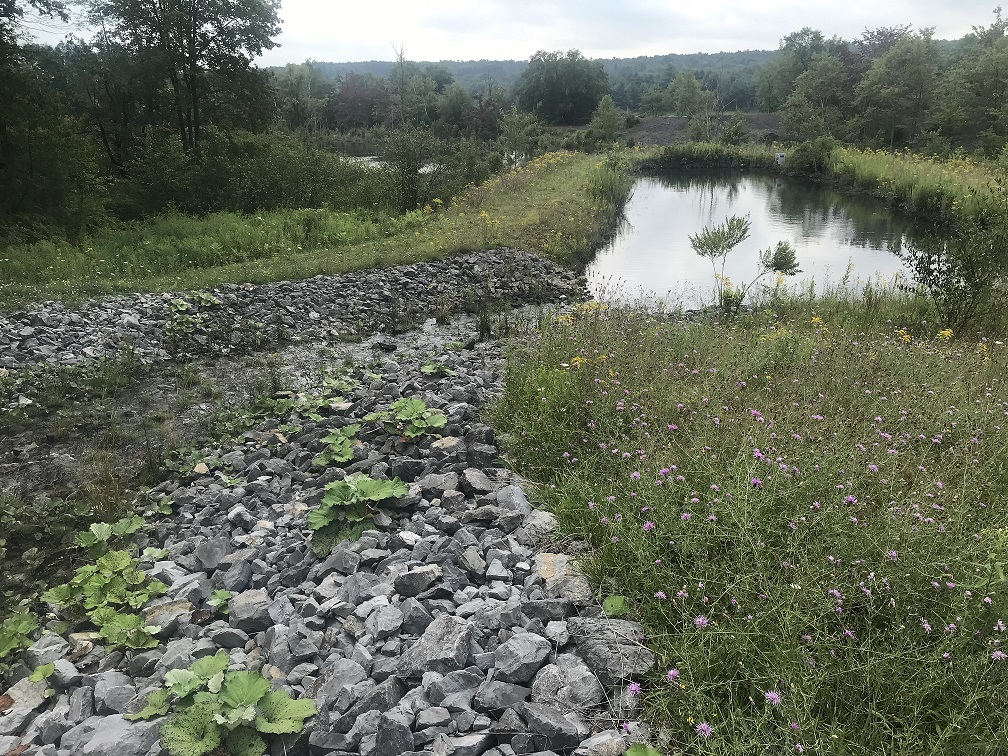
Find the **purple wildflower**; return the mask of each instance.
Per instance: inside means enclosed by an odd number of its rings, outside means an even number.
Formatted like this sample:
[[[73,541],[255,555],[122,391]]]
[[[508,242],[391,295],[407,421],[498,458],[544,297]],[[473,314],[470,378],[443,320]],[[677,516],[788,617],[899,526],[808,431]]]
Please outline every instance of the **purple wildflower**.
[[[694,625],[699,629],[704,629],[709,626],[709,621],[707,617],[703,615],[698,615],[694,620]]]
[[[781,704],[781,696],[778,691],[775,690],[765,691],[765,698],[768,703],[773,706],[777,706]]]
[[[711,736],[713,732],[713,728],[706,722],[702,722],[696,726],[696,730],[697,734],[704,738],[707,738]]]

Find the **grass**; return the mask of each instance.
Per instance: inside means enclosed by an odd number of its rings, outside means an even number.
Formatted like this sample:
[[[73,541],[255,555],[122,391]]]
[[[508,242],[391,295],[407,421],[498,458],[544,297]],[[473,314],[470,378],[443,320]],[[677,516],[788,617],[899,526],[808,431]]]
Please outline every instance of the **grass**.
[[[589,188],[600,181],[596,174],[607,169],[595,156],[556,151],[470,189],[455,198],[443,198],[418,211],[400,217],[374,213],[343,213],[320,210],[284,210],[250,216],[222,212],[202,218],[173,214],[111,231],[77,245],[50,241],[4,249],[0,263],[0,307],[9,307],[45,298],[76,299],[120,292],[181,290],[211,287],[220,283],[289,280],[440,258],[454,253],[507,245],[572,262],[600,242],[619,208],[610,196],[593,198]]]
[[[768,311],[726,322],[683,322],[649,307],[610,309],[593,303],[543,323],[540,338],[515,347],[508,360],[505,394],[493,413],[499,428],[517,439],[510,452],[519,471],[540,483],[541,498],[558,514],[562,530],[592,545],[581,567],[602,592],[628,597],[633,618],[643,622],[659,665],[640,685],[644,711],[664,749],[678,753],[980,754],[1001,752],[995,744],[1008,742],[1008,681],[1008,585],[1004,569],[1008,553],[1008,427],[1007,351],[1000,342],[961,339],[918,322],[916,330],[885,321],[899,304],[894,293],[871,314],[835,299],[821,310],[794,300],[783,317]]]

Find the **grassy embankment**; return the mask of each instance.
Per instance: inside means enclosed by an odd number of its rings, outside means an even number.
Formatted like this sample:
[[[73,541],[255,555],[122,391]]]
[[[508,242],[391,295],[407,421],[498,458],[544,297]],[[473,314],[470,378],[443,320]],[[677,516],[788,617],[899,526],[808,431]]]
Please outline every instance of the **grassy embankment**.
[[[180,290],[211,287],[222,282],[259,282],[296,279],[437,258],[457,252],[504,244],[570,261],[597,242],[605,232],[621,199],[619,178],[594,156],[564,152],[547,154],[518,169],[492,179],[456,198],[439,198],[422,210],[402,216],[362,212],[345,213],[311,209],[270,212],[252,216],[223,213],[202,217],[168,215],[107,232],[76,244],[46,242],[4,249],[0,258],[0,308],[44,298],[82,298],[117,292]]]
[[[1004,573],[1008,550],[1008,391],[1003,383],[1008,353],[990,334],[969,339],[941,328],[928,299],[892,289],[843,285],[823,295],[805,297],[777,289],[765,297],[765,309],[732,320],[686,323],[665,317],[654,304],[620,309],[588,305],[567,316],[544,320],[539,341],[517,347],[509,359],[506,393],[494,412],[500,428],[514,434],[513,461],[519,470],[541,484],[541,498],[557,511],[564,534],[586,540],[594,547],[581,565],[601,592],[629,598],[629,617],[643,622],[659,663],[652,675],[627,689],[640,696],[660,745],[674,753],[995,754],[1008,738],[1008,722],[996,713],[1008,708],[1008,582]],[[828,166],[836,182],[955,225],[992,211],[991,174],[966,160],[948,163],[839,148]],[[773,149],[693,145],[667,147],[645,158],[644,164],[773,168]]]

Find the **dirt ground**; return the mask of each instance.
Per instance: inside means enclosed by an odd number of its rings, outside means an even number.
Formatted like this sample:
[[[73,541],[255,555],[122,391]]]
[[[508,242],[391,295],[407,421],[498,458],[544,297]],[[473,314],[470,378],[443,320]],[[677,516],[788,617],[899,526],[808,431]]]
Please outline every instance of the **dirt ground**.
[[[657,146],[688,141],[692,136],[687,117],[666,115],[644,117],[640,123],[627,130],[624,138],[642,146]],[[779,116],[775,114],[757,113],[742,113],[746,126],[754,139],[772,141],[779,137]],[[722,115],[720,125],[726,125],[730,121],[731,115]]]

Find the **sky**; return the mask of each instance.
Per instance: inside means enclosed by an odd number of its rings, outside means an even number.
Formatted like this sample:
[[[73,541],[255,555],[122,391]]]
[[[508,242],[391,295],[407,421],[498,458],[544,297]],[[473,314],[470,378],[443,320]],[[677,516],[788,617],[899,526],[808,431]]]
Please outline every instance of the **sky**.
[[[265,52],[258,64],[277,65],[308,60],[339,62],[394,59],[400,47],[408,60],[419,61],[501,59],[526,60],[537,51],[579,49],[586,57],[599,58],[777,48],[782,36],[806,26],[819,29],[828,37],[856,38],[867,28],[911,24],[916,28],[935,27],[935,38],[955,40],[977,25],[989,25],[994,19],[992,12],[998,0],[665,0],[370,0],[282,0],[280,15],[284,25],[276,48]],[[58,42],[64,30],[49,22],[38,27],[42,41]]]

